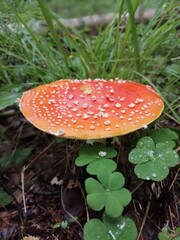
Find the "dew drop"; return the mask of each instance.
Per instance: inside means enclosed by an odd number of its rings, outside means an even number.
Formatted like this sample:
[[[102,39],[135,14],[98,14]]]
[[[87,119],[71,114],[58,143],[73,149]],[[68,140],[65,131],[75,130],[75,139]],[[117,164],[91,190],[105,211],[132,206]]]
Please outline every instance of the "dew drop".
[[[109,232],[108,232],[111,237],[112,240],[115,240],[116,238],[110,229]]]
[[[152,177],[157,177],[157,174],[156,173],[152,173]]]

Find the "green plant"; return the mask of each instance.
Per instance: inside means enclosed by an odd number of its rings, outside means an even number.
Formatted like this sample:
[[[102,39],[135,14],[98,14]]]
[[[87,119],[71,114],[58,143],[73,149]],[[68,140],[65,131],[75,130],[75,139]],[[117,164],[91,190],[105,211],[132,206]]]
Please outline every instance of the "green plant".
[[[105,30],[100,29],[97,36],[91,37],[74,29],[70,30],[64,27],[59,20],[58,16],[51,12],[43,0],[33,1],[33,5],[30,0],[25,2],[19,1],[12,3],[6,0],[3,3],[3,13],[0,19],[0,28],[1,32],[0,41],[0,51],[2,60],[0,70],[0,76],[4,93],[0,95],[0,109],[10,106],[22,92],[22,88],[36,85],[42,82],[49,82],[59,78],[77,78],[79,79],[91,77],[114,78],[119,76],[123,79],[133,79],[142,78],[142,81],[154,86],[158,90],[163,92],[163,96],[166,103],[166,110],[175,120],[180,121],[176,111],[178,107],[178,93],[177,89],[179,77],[178,65],[178,38],[176,33],[178,26],[178,15],[174,10],[176,4],[175,0],[167,1],[165,5],[163,0],[156,4],[157,8],[156,13],[147,26],[143,24],[135,25],[134,19],[134,15],[138,5],[138,1],[119,1],[117,11],[119,18],[114,18]],[[45,20],[47,26],[43,32],[37,32],[32,25],[39,19]],[[128,23],[125,27],[123,21],[120,16],[127,11],[131,14]],[[14,94],[14,88],[19,85],[18,94]],[[123,25],[123,31],[120,32],[119,27],[114,27]],[[50,29],[50,34],[45,33]],[[10,84],[10,89],[5,85]],[[169,17],[166,19],[166,12]],[[60,30],[61,34],[57,34]]]
[[[16,1],[16,6],[8,0],[3,1],[4,11],[0,19],[1,30],[0,43],[1,62],[0,71],[1,81],[0,110],[11,105],[21,94],[24,87],[37,85],[41,82],[49,82],[59,78],[93,78],[98,77],[111,78],[120,77],[124,79],[135,79],[140,76],[141,81],[149,84],[162,93],[166,106],[165,112],[178,123],[179,117],[177,113],[179,98],[178,88],[179,76],[179,63],[178,48],[179,44],[177,32],[179,21],[175,9],[176,1],[159,1],[157,10],[154,16],[148,24],[135,25],[134,16],[139,1],[126,1],[119,1],[118,13],[119,17],[111,22],[105,30],[100,29],[97,36],[90,37],[75,30],[69,30],[62,25],[57,16],[50,11],[43,0],[36,1],[32,10],[28,11],[33,4],[25,5],[33,1]],[[85,240],[100,239],[98,234],[102,232],[102,239],[136,239],[137,229],[130,219],[122,216],[123,208],[130,202],[130,193],[126,189],[125,200],[120,197],[118,202],[119,210],[116,217],[112,201],[116,201],[114,197],[115,193],[119,194],[123,190],[124,180],[123,176],[116,171],[117,165],[112,159],[116,157],[117,153],[114,149],[95,144],[93,148],[89,145],[84,145],[76,162],[77,166],[87,165],[86,171],[95,177],[86,180],[87,199],[90,206],[95,209],[105,209],[103,220],[93,219],[86,223],[84,229]],[[129,158],[132,163],[137,163],[135,170],[138,176],[146,180],[160,181],[168,175],[169,168],[178,164],[178,156],[174,149],[178,135],[169,130],[154,131],[150,135],[139,140],[136,148],[130,153]],[[16,166],[16,164],[22,163],[29,153],[18,149],[3,155],[0,165],[5,169]],[[38,18],[45,20],[50,33],[45,35],[38,34],[31,29],[30,20],[34,21],[34,11],[38,12]],[[130,17],[126,26],[120,16],[128,9]],[[98,196],[101,201],[100,205],[92,198]],[[143,155],[140,161],[137,155],[138,152]],[[7,195],[3,192],[1,196],[7,200]],[[122,32],[118,27],[122,25],[124,26]],[[97,188],[101,190],[100,195],[96,192]],[[102,150],[97,152],[100,146]],[[112,236],[112,228],[115,236]],[[132,234],[130,238],[128,238],[128,234]],[[107,214],[114,216],[110,218]],[[5,205],[9,201],[5,200]],[[61,34],[57,35],[59,30]],[[28,12],[28,16],[24,14]]]
[[[91,144],[87,144],[83,145],[79,152],[79,156],[76,159],[76,166],[77,166],[81,167],[87,165],[87,167],[86,169],[89,174],[98,174],[99,170],[100,169],[104,166],[106,166],[109,170],[113,171],[115,170],[117,166],[115,162],[110,158],[112,158],[116,157],[117,153],[117,151],[112,147],[107,147],[101,143],[97,142],[93,144],[93,149]]]
[[[88,204],[93,210],[98,211],[102,210],[105,206],[105,212],[108,216],[116,218],[120,216],[123,211],[124,206],[128,205],[131,199],[131,195],[129,191],[123,187],[125,183],[125,180],[122,174],[118,172],[114,172],[117,166],[117,165],[114,161],[110,159],[116,156],[117,154],[116,150],[111,147],[107,147],[103,144],[97,142],[92,145],[91,144],[87,144],[82,147],[79,152],[79,157],[77,157],[75,162],[77,166],[82,166],[87,165],[87,172],[97,176],[97,180],[93,178],[88,178],[85,183],[85,187],[88,194],[87,199]]]
[[[0,97],[0,111],[13,104],[14,104],[14,103],[17,99],[21,97],[22,87],[17,85],[8,84],[6,85],[5,86],[1,88]],[[9,94],[6,93],[9,92]]]
[[[25,159],[29,156],[32,151],[32,149],[30,148],[19,148],[11,151],[9,151],[3,155],[0,159],[0,170],[4,170],[3,171],[7,170],[11,168],[14,168],[18,166],[23,163]],[[11,198],[9,194],[8,194],[0,188],[0,207],[4,207],[10,203],[11,202]]]
[[[84,229],[84,239],[87,240],[93,240],[91,239],[98,240],[121,240],[119,239],[128,240],[135,240],[137,236],[137,229],[135,223],[129,218],[125,217],[111,218],[106,215],[103,216],[103,221],[102,221],[98,219],[92,219],[85,224]]]
[[[169,144],[173,149],[176,145],[176,142],[174,142],[178,140],[178,134],[174,131],[170,130],[172,129],[165,128],[161,128],[159,131],[155,129],[150,131],[150,136],[156,144],[157,143],[161,143],[161,142]]]
[[[167,225],[163,227],[161,231],[158,235],[158,239],[161,240],[179,240],[180,238],[180,227],[177,227],[173,232],[168,225]]]
[[[134,221],[122,215],[125,206],[129,204],[131,200],[131,194],[128,189],[124,188],[125,180],[122,174],[116,171],[117,165],[113,158],[117,157],[117,151],[112,147],[107,147],[103,144],[96,141],[93,145],[88,144],[83,145],[79,151],[79,155],[76,159],[75,164],[80,167],[86,166],[86,171],[93,176],[86,179],[85,182],[85,187],[87,194],[86,198],[88,206],[95,211],[101,211],[104,209],[102,220],[98,219],[92,219],[87,222],[84,227],[84,239],[88,240],[92,239],[96,240],[101,239],[117,239],[134,240],[137,236],[137,231]],[[140,139],[133,150],[129,154],[129,161],[134,164],[136,164],[135,173],[140,179],[147,180],[160,181],[166,178],[169,172],[169,168],[176,166],[179,162],[179,157],[174,148],[178,139],[178,135],[173,131],[167,128],[163,128],[158,131],[156,130],[150,130],[150,136],[145,136]]]
[[[177,139],[178,137],[176,133],[168,129],[162,129],[158,132],[154,131],[149,135],[153,137],[149,137],[147,136],[140,139],[137,144],[135,149],[132,150],[129,155],[129,161],[134,164],[136,164],[134,171],[137,176],[145,180],[149,180],[160,181],[166,178],[169,173],[169,167],[175,167],[179,162],[179,157],[176,151],[174,149],[175,143],[173,140]]]
[[[53,228],[58,228],[67,229],[70,224],[76,222],[74,221],[78,219],[74,217],[73,219],[66,220],[59,222],[55,223],[53,226]]]
[[[99,171],[97,175],[97,180],[93,178],[88,178],[85,182],[85,186],[87,193],[87,202],[88,204],[93,210],[98,211],[102,210],[105,206],[105,213],[109,216],[114,218],[118,217],[122,214],[124,207],[128,205],[131,200],[131,195],[129,191],[125,188],[123,188],[123,186],[125,182],[124,178],[122,174],[118,172],[112,172],[108,168],[106,165],[100,169],[98,165]]]
[[[32,149],[30,148],[23,148],[19,149],[15,149],[12,151],[10,151],[4,154],[0,159],[0,169],[6,170],[7,169],[15,167],[23,163],[25,159],[29,156],[32,151]]]
[[[121,238],[129,240],[134,240],[137,235],[137,231],[136,227],[134,223],[131,219],[122,216],[123,208],[128,205],[131,200],[131,194],[129,190],[123,187],[125,183],[125,179],[121,173],[116,171],[117,165],[112,159],[112,158],[116,157],[117,153],[115,149],[111,147],[107,147],[103,144],[96,141],[93,145],[89,144],[85,144],[80,150],[75,162],[77,166],[83,166],[87,165],[86,169],[89,174],[95,175],[95,177],[90,177],[86,179],[85,183],[85,187],[87,194],[87,202],[89,206],[95,211],[99,211],[104,210],[103,222],[98,219],[92,219],[85,224],[84,229],[84,236],[85,240],[95,239],[117,239]]]
[[[11,202],[11,198],[9,194],[8,194],[0,188],[0,207],[5,207],[7,205]]]

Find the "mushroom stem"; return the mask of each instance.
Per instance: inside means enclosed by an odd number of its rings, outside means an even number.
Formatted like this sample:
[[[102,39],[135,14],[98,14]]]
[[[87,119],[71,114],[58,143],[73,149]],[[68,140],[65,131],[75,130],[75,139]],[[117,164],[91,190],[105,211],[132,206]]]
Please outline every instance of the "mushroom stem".
[[[106,142],[106,138],[102,138],[100,139],[87,139],[86,142],[88,144],[92,144],[93,146],[93,143],[98,142],[105,144]]]

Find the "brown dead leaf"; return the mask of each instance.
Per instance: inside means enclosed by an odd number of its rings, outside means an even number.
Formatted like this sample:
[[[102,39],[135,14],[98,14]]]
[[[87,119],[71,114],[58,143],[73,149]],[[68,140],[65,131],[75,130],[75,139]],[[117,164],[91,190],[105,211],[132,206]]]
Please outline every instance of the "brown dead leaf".
[[[74,179],[70,178],[68,184],[67,185],[67,189],[70,189],[75,188],[79,186],[79,182],[78,179]]]
[[[22,240],[39,240],[40,238],[39,237],[29,236],[25,236],[25,238],[24,236]]]

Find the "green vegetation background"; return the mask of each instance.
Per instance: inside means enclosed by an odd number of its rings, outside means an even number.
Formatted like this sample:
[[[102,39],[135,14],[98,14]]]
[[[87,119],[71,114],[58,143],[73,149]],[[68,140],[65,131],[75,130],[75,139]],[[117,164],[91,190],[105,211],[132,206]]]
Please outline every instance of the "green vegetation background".
[[[5,0],[0,0],[0,7],[0,79],[1,88],[0,97],[0,111],[15,103],[16,98],[21,96],[23,91],[39,84],[48,82],[63,78],[94,78],[98,77],[107,79],[116,77],[138,81],[153,86],[162,96],[166,105],[166,114],[175,121],[179,122],[178,110],[179,106],[179,98],[178,83],[180,78],[179,65],[179,46],[178,27],[180,19],[178,13],[178,3],[176,0],[156,1],[120,0],[105,1],[100,0],[96,1],[78,0],[59,1],[55,0],[28,0],[24,1],[20,0],[11,1]],[[94,34],[91,29],[86,28],[81,30],[64,28],[58,18],[69,18],[90,15],[96,13],[108,13],[113,12],[121,14],[128,12],[130,16],[127,24],[123,25],[120,17],[115,19],[104,29],[100,27],[98,31]],[[135,24],[134,17],[135,12],[138,8],[142,10],[148,8],[157,8],[155,16],[146,24],[142,23],[138,25]],[[39,19],[46,22],[47,27],[42,30],[37,32],[36,25]]]

